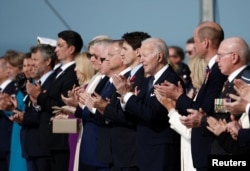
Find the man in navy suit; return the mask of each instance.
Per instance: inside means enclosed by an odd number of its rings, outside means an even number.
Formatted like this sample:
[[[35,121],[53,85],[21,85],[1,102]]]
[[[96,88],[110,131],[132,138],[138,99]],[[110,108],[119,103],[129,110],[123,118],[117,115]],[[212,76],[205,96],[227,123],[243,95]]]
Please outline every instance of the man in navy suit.
[[[206,73],[206,77],[202,86],[199,91],[195,102],[185,94],[182,89],[175,85],[167,82],[160,86],[156,86],[158,92],[161,92],[161,95],[168,97],[176,101],[176,108],[180,114],[189,116],[182,119],[183,123],[188,127],[192,127],[191,140],[191,148],[193,160],[194,167],[198,170],[207,170],[208,156],[211,152],[211,145],[213,137],[203,134],[202,127],[201,128],[202,115],[189,115],[187,109],[191,108],[196,109],[202,108],[205,113],[209,114],[213,113],[214,107],[214,99],[219,97],[223,86],[226,79],[226,76],[222,74],[216,62],[217,53],[219,46],[221,42],[224,38],[224,33],[222,28],[217,23],[206,21],[197,26],[194,32],[194,38],[196,51],[198,56],[204,58],[208,63],[208,68]]]
[[[140,50],[141,60],[145,73],[148,77],[141,87],[139,94],[131,92],[131,87],[128,86],[126,78],[117,75],[112,77],[113,81],[118,93],[121,95],[121,106],[138,120],[136,140],[136,153],[139,170],[148,171],[180,170],[180,153],[179,142],[180,138],[178,134],[170,128],[167,115],[168,111],[158,102],[155,96],[153,88],[153,84],[160,84],[166,80],[175,84],[181,82],[184,88],[184,84],[167,62],[167,59],[169,55],[167,45],[163,40],[156,38],[148,38],[142,42],[142,45]]]
[[[10,151],[11,137],[13,122],[9,120],[9,114],[12,114],[12,111],[11,113],[6,111],[0,110],[0,156],[0,167],[2,171],[8,171],[9,169]],[[8,79],[7,70],[7,63],[3,57],[1,57],[0,60],[0,87],[1,89],[0,94],[5,93],[10,94],[8,95],[15,94],[15,87],[14,82]],[[0,99],[3,100],[7,100],[5,99]]]
[[[58,34],[57,44],[55,49],[56,55],[60,61],[62,65],[59,70],[60,70],[53,81],[52,85],[48,91],[42,91],[41,86],[35,86],[31,84],[27,84],[26,87],[28,93],[41,108],[44,111],[49,114],[49,118],[54,116],[52,112],[52,106],[61,106],[65,105],[61,98],[61,94],[67,97],[68,91],[72,89],[74,85],[78,86],[78,81],[74,70],[75,66],[75,62],[74,59],[76,55],[80,52],[83,45],[83,41],[81,37],[77,32],[70,30],[66,30],[59,33]],[[68,134],[52,134],[52,127],[50,127],[50,144],[49,142],[51,157],[51,169],[54,171],[67,171],[69,164],[69,156],[70,152],[69,151]],[[50,120],[47,121],[49,124]]]
[[[49,138],[46,133],[46,129],[42,126],[49,123],[44,119],[44,115],[39,107],[34,105],[29,97],[30,96],[26,96],[25,103],[26,101],[26,108],[23,114],[23,118],[21,122],[22,127],[21,130],[21,138],[22,152],[24,157],[26,158],[28,171],[35,171],[42,170],[44,171],[51,170],[50,163],[50,152],[49,148],[45,148],[46,144],[48,144]],[[40,84],[43,90],[48,90],[54,78],[53,69],[55,62],[55,56],[54,52],[55,48],[49,45],[44,45],[40,44],[31,48],[31,52],[32,66],[31,76],[36,82],[36,84]]]

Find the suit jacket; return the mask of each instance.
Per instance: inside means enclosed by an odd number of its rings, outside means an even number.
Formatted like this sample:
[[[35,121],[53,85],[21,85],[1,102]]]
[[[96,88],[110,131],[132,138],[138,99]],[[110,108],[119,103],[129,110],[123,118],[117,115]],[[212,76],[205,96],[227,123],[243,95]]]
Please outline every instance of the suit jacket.
[[[108,162],[100,160],[100,158],[98,155],[100,152],[96,149],[98,149],[98,143],[100,140],[99,136],[100,130],[101,125],[105,125],[105,121],[104,120],[96,119],[96,116],[91,113],[86,106],[83,110],[78,109],[75,114],[77,117],[81,116],[83,123],[83,128],[84,126],[80,149],[80,158],[79,160],[81,163],[97,167],[108,167]],[[103,77],[97,85],[95,89],[95,93],[101,94],[102,90],[106,83],[110,79],[107,77]],[[111,140],[110,139],[109,136],[106,137],[107,141]],[[104,146],[108,143],[104,142]],[[109,160],[111,156],[109,156],[107,160]],[[104,152],[106,149],[103,148]],[[102,154],[104,154],[103,151]]]
[[[220,72],[222,71],[220,71],[217,63],[215,63],[211,69],[211,72],[207,81],[208,82],[204,82],[201,88],[198,93],[196,101],[194,101],[186,96],[187,95],[183,94],[177,99],[176,104],[176,108],[179,112],[179,113],[183,115],[187,115],[188,114],[186,110],[186,109],[191,108],[197,109],[201,108],[208,114],[213,114],[214,112],[214,99],[218,97],[219,97],[220,94],[225,81],[227,77]],[[202,127],[197,127],[199,128],[192,128],[191,141],[191,147],[194,167],[196,168],[200,168],[207,167],[208,154],[212,153],[211,152],[211,145],[213,137],[204,135]]]
[[[9,154],[10,152],[10,148],[11,140],[12,130],[13,122],[9,120],[5,113],[7,111],[4,111],[0,110],[0,144],[0,158],[5,158],[8,152]],[[6,86],[6,87],[2,92],[6,93],[12,95],[10,94],[15,94],[16,89],[13,81]]]
[[[120,101],[118,98],[119,95],[115,92],[112,96],[110,103],[111,104],[108,104],[104,111],[104,112],[103,116],[108,119],[111,120],[112,125],[111,130],[111,147],[112,155],[114,166],[119,167],[132,167],[137,166],[136,155],[136,129],[137,121],[135,117],[128,112],[122,110],[121,106],[120,105]],[[143,66],[134,74],[135,78],[134,83],[134,87],[137,87],[136,86],[140,89],[143,82],[145,79]],[[125,74],[126,77],[129,74]]]
[[[50,137],[48,135],[46,127],[48,127],[49,123],[47,119],[44,119],[44,116],[49,116],[47,115],[43,115],[44,111],[37,111],[33,106],[31,101],[29,97],[27,97],[26,103],[27,101],[25,112],[23,119],[21,131],[22,143],[22,148],[23,154],[26,159],[30,159],[28,158],[33,157],[49,156],[50,152],[48,146]],[[48,91],[52,84],[54,80],[55,76],[56,75],[52,73],[45,81],[42,86],[42,90],[44,91],[44,90]]]
[[[220,146],[224,150],[228,153],[233,154],[249,154],[250,147],[249,143],[245,143],[248,141],[244,141],[249,135],[245,134],[247,129],[241,129],[239,132],[240,136],[238,138],[242,140],[243,139],[243,141],[236,141],[233,139],[229,133],[223,133],[217,137],[214,138],[216,138],[215,140],[219,142]],[[250,66],[248,66],[242,70],[235,78],[236,79],[241,79],[247,83],[248,84],[250,84]],[[236,90],[235,92],[233,81],[229,84],[229,87],[224,89],[226,90],[224,91],[223,91],[222,95],[228,95],[229,93],[234,94],[236,94]],[[230,112],[224,114],[220,113],[219,113],[214,117],[219,116],[216,118],[222,118],[220,117],[226,118],[229,122],[230,120]],[[237,118],[242,115],[238,113]]]
[[[146,78],[141,88],[140,93],[136,96],[131,96],[126,103],[125,110],[134,115],[139,121],[137,127],[137,148],[136,150],[139,169],[145,171],[151,171],[155,170],[160,171],[168,170],[171,171],[176,170],[180,170],[180,136],[173,130],[170,127],[168,115],[168,111],[160,104],[153,93],[153,86],[148,94],[147,90],[149,85],[149,78]],[[161,83],[167,80],[177,85],[178,81],[181,81],[183,88],[184,84],[174,71],[170,65],[163,73],[160,77],[155,84]]]
[[[74,72],[75,64],[73,64],[64,70],[53,82],[51,86],[48,91],[40,93],[37,99],[38,104],[42,107],[43,115],[48,115],[43,117],[48,118],[47,123],[51,122],[48,120],[53,116],[52,111],[52,106],[61,106],[65,105],[61,98],[61,93],[65,96],[67,96],[68,91],[72,89],[73,85],[74,85],[78,86],[78,82],[75,71]],[[68,135],[69,134],[52,134],[52,127],[49,128],[49,132],[45,133],[51,135],[50,148],[52,150],[69,150]]]

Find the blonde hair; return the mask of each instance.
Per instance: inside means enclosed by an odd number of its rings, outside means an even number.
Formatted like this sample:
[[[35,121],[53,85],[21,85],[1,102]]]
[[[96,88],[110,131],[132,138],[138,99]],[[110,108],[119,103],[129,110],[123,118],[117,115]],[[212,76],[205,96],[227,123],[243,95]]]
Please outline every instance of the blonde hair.
[[[200,88],[202,85],[205,79],[205,72],[207,64],[207,62],[205,61],[206,60],[197,56],[196,56],[192,58],[191,58],[189,62],[189,67],[191,72],[191,76],[190,74],[192,81],[192,83],[195,88],[200,89]]]
[[[94,75],[95,71],[90,61],[87,57],[87,52],[85,52],[78,54],[75,58],[76,66],[77,70],[81,73],[81,77],[77,79],[80,85],[88,84],[88,83],[92,77]]]

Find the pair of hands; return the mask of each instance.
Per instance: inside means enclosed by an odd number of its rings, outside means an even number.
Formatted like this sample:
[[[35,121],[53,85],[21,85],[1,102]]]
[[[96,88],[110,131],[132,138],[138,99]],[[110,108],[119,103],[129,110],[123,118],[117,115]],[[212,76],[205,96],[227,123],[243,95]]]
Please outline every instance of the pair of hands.
[[[14,112],[13,113],[9,118],[10,120],[14,122],[21,123],[23,120],[24,112],[23,112],[16,110],[18,104],[17,103],[16,97],[14,95],[10,95],[5,93],[0,93],[0,110],[5,110]]]
[[[211,116],[210,115],[207,119],[208,124],[207,129],[209,130],[217,136],[224,132],[229,132],[234,140],[237,140],[238,135],[238,131],[242,128],[242,125],[240,121],[235,120],[234,116],[232,114],[231,117],[232,122],[227,123],[225,119],[220,119],[218,120]]]
[[[175,103],[181,94],[183,94],[183,89],[179,81],[177,86],[167,81],[165,81],[159,85],[155,85],[154,88],[154,92],[158,101],[169,111],[175,108]],[[204,111],[202,109],[196,110],[192,109],[188,109],[186,110],[190,113],[189,114],[188,116],[181,116],[180,119],[181,123],[187,127],[188,128],[199,127],[202,119],[203,115],[205,115]]]
[[[237,114],[246,112],[245,111],[246,106],[249,102],[250,104],[250,86],[242,80],[240,79],[235,79],[234,82],[234,88],[236,91],[238,95],[238,96],[233,94],[229,94],[229,97],[234,101],[232,102],[228,102],[225,100],[224,99],[223,104],[227,111],[228,111],[232,114]]]

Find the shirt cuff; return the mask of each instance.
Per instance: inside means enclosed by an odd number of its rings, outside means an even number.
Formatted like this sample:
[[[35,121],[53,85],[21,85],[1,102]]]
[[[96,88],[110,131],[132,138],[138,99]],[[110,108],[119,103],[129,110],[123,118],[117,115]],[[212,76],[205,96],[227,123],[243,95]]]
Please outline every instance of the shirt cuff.
[[[122,99],[121,97],[120,103],[123,110],[124,111],[125,111],[125,107],[127,102],[129,99],[133,94],[132,92],[130,92],[126,93],[123,97]]]
[[[249,113],[250,104],[249,102],[246,106],[245,110],[248,115]]]

